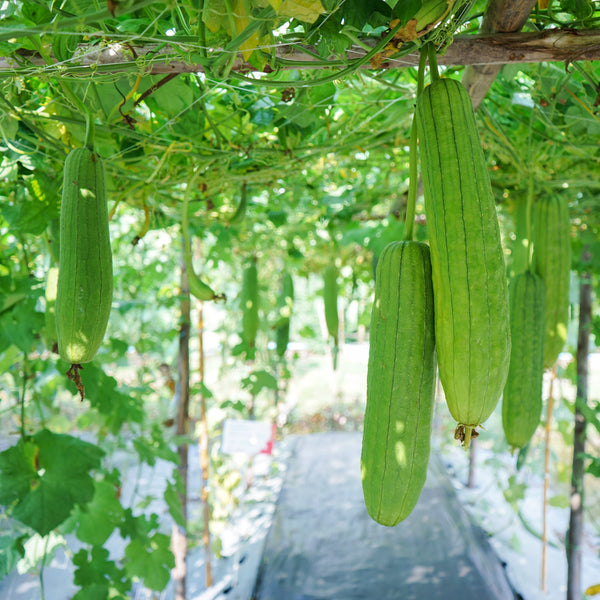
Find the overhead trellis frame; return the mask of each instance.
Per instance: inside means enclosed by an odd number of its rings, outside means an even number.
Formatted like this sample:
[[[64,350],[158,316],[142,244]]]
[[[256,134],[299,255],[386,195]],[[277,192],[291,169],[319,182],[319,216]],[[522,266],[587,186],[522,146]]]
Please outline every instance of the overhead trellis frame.
[[[467,35],[457,35],[445,53],[439,57],[439,63],[447,66],[470,65],[495,65],[552,62],[594,61],[600,59],[600,30],[582,30],[561,29],[536,32],[499,33]],[[80,76],[96,73],[114,73],[141,71],[149,75],[205,72],[206,67],[203,63],[182,59],[182,51],[171,44],[150,43],[138,45],[120,42],[92,46],[84,44],[79,46],[72,60],[67,64],[57,63],[49,66],[39,55],[17,58],[11,57],[0,58],[0,78],[43,75]],[[278,50],[277,56],[284,60],[277,66],[281,70],[331,68],[336,66],[336,62],[326,61],[318,56],[314,47],[306,46],[296,46],[291,49],[285,47]],[[387,57],[377,64],[377,69],[388,69],[413,67],[418,64],[418,51],[397,57]],[[364,57],[367,52],[365,48],[354,46],[346,52],[346,58],[354,60]],[[234,72],[248,72],[253,68],[239,59],[232,67]],[[374,69],[373,65],[367,61],[360,69]],[[273,70],[267,66],[265,74]]]

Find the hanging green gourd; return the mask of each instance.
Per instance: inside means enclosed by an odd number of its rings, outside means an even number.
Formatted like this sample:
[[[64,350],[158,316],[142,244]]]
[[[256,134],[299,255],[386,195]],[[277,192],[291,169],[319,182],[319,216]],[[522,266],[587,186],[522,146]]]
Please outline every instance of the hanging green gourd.
[[[508,375],[502,398],[502,423],[506,440],[513,449],[522,448],[528,444],[540,422],[542,409],[542,392],[544,365],[545,321],[545,301],[546,295],[544,281],[532,270],[532,230],[531,215],[533,203],[533,178],[530,174],[526,207],[524,213],[525,229],[524,234],[528,241],[523,256],[525,261],[524,270],[515,274],[511,280],[510,291],[511,354]]]
[[[59,263],[55,311],[59,355],[71,365],[68,375],[76,384],[83,398],[83,388],[79,374],[82,364],[89,362],[94,358],[103,340],[110,314],[113,290],[112,251],[110,243],[104,169],[102,160],[94,151],[86,147],[71,150],[65,162],[60,218],[60,240]]]
[[[413,119],[411,138],[409,195],[403,240],[388,243],[378,259],[371,323],[367,379],[367,395],[361,453],[361,473],[363,493],[368,514],[381,525],[393,526],[409,516],[417,503],[425,483],[429,460],[434,398],[436,363],[434,325],[434,303],[429,245],[412,239],[416,199],[417,171],[417,147],[416,124]],[[423,86],[424,56],[419,67],[419,89]]]
[[[533,244],[533,270],[543,280],[545,287],[546,332],[544,346],[544,366],[547,370],[553,367],[566,342],[569,311],[569,296],[571,253],[570,226],[568,205],[565,198],[559,195],[538,198],[534,207]]]
[[[242,278],[241,298],[240,298],[242,313],[242,338],[246,346],[246,354],[248,359],[254,360],[256,351],[256,338],[259,326],[258,303],[258,276],[256,260],[252,259],[243,269]]]
[[[189,290],[192,295],[199,300],[204,301],[209,301],[226,300],[225,294],[218,294],[202,279],[196,273],[193,265],[191,244],[189,230],[189,224],[188,207],[190,194],[194,187],[195,182],[198,175],[194,173],[187,185],[181,209],[181,228],[183,240],[183,259],[186,270]]]
[[[291,274],[286,272],[282,277],[281,292],[277,304],[276,311],[277,309],[276,321],[274,326],[276,339],[276,353],[279,359],[283,359],[289,342],[290,328],[290,320],[292,312],[294,293],[293,280]]]
[[[440,377],[450,412],[457,422],[455,436],[468,448],[473,431],[492,414],[500,398],[507,376],[510,357],[510,334],[508,284],[494,197],[472,105],[468,92],[458,80],[439,77],[433,52],[431,63],[432,83],[426,87],[417,99],[417,117],[428,234],[430,241],[435,309],[436,342]]]
[[[333,343],[332,354],[334,371],[337,367],[337,359],[339,351],[339,324],[338,301],[338,271],[335,265],[331,264],[324,268],[323,279],[323,291],[324,309],[326,325],[329,336],[333,338]]]

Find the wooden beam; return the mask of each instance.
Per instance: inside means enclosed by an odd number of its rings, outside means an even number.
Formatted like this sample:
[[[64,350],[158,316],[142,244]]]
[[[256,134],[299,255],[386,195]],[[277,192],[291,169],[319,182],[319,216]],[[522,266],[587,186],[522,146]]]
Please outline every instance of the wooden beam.
[[[441,65],[480,65],[496,69],[496,73],[502,65],[521,63],[592,61],[600,59],[600,29],[590,30],[548,30],[540,32],[457,35],[439,60]],[[149,74],[204,72],[202,64],[182,60],[181,55],[168,45],[148,44],[133,47],[134,55],[130,44],[114,44],[100,46],[82,45],[69,63],[60,65],[48,65],[38,56],[0,58],[0,78],[15,76],[58,75],[71,75],[84,76],[93,72],[114,73],[129,71],[143,71]],[[307,54],[301,49],[289,51],[285,48],[278,49],[278,56],[282,61],[282,69],[324,69],[323,60],[315,59],[316,51],[312,47],[305,48],[315,55]],[[418,52],[403,56],[384,58],[376,64],[366,64],[363,68],[376,70],[412,67],[418,64]],[[344,56],[349,60],[364,57],[366,50],[353,46]],[[235,71],[250,72],[251,66],[239,62],[234,67]]]
[[[600,30],[577,31],[573,30],[547,30],[542,32],[512,33],[497,33],[457,36],[444,54],[437,59],[440,64],[451,66],[461,65],[495,67],[498,71],[504,64],[555,62],[591,61],[600,59]],[[387,68],[418,65],[418,54],[411,54],[405,57],[390,60]]]

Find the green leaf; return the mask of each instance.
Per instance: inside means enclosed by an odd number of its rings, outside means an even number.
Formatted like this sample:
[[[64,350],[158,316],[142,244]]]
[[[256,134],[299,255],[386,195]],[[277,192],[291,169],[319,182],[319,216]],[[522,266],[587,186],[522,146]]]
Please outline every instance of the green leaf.
[[[157,529],[158,525],[158,516],[153,513],[148,517],[142,515],[134,516],[132,510],[129,508],[124,510],[124,517],[119,527],[121,537],[125,538],[129,537],[132,539],[146,539],[153,530]]]
[[[10,226],[11,232],[30,233],[36,235],[41,235],[46,228],[49,220],[49,208],[47,204],[36,198],[30,198],[23,195],[18,202],[2,204],[0,211]]]
[[[90,545],[103,545],[123,519],[124,511],[117,496],[118,490],[111,481],[102,480],[94,482],[94,495],[92,500],[86,505],[78,510],[77,516],[79,523],[76,534],[79,540]]]
[[[594,12],[594,7],[590,0],[562,0],[561,5],[561,10],[568,11],[578,20],[585,20],[591,17]]]
[[[186,526],[185,518],[182,507],[181,498],[185,491],[181,477],[181,476],[176,469],[174,472],[174,481],[168,481],[164,494],[164,499],[175,522],[182,527]]]
[[[319,54],[323,59],[333,55],[343,55],[348,48],[352,45],[351,39],[339,31],[340,24],[329,18],[319,26],[320,39],[316,46]]]
[[[41,535],[45,535],[62,523],[77,504],[85,504],[92,498],[94,489],[90,471],[100,466],[100,460],[104,453],[98,447],[65,434],[55,434],[45,429],[25,441],[21,440],[14,446],[0,453],[0,503],[12,506],[11,514],[16,519],[29,526]]]
[[[191,386],[190,391],[190,395],[193,397],[200,395],[206,399],[214,397],[212,391],[202,382],[196,382]]]
[[[161,426],[154,422],[150,434],[150,438],[138,437],[133,440],[133,444],[141,460],[151,466],[154,466],[157,458],[172,462],[178,465],[179,459],[178,454],[173,450],[171,446],[165,439],[162,433]]]
[[[590,462],[586,469],[586,472],[597,478],[600,478],[600,457],[590,455],[586,455],[586,458],[590,460]]]
[[[228,12],[224,0],[204,0],[202,19],[209,30],[214,33],[222,27],[227,28]]]
[[[156,533],[148,540],[134,539],[125,549],[126,562],[124,567],[130,576],[140,577],[148,588],[158,591],[163,590],[170,578],[170,571],[175,565],[174,557],[170,549],[170,537],[164,534]]]
[[[234,401],[229,399],[221,402],[220,407],[221,409],[225,409],[230,408],[242,414],[246,413],[246,406],[244,402],[240,400]]]
[[[146,103],[154,110],[158,109],[169,117],[175,117],[188,108],[192,103],[194,99],[194,95],[192,89],[184,77],[178,77],[161,86],[157,89],[147,98]]]
[[[29,353],[35,344],[38,332],[44,327],[44,315],[35,310],[37,300],[44,292],[39,280],[33,278],[27,275],[16,277],[6,276],[0,278],[0,351],[13,345],[23,352]]]
[[[577,409],[581,412],[587,424],[592,425],[600,434],[600,404],[598,404],[593,408],[586,403],[582,398],[577,398],[575,400]]]
[[[24,555],[17,566],[17,569],[19,573],[31,572],[38,569],[42,560],[47,561],[46,564],[50,563],[55,554],[58,549],[66,546],[66,541],[64,537],[51,531],[48,536],[42,536],[36,533],[23,544],[24,551]]]
[[[130,597],[127,593],[131,588],[131,583],[124,570],[119,568],[114,561],[110,560],[108,550],[99,546],[94,546],[89,553],[88,549],[81,549],[73,558],[73,564],[77,567],[72,581],[82,589],[73,596],[73,600],[105,600],[109,598],[113,600],[125,600]]]
[[[25,552],[23,545],[23,536],[15,539],[9,535],[0,536],[0,579],[9,574],[15,567],[18,561],[24,556]]]
[[[32,442],[20,440],[16,445],[7,449],[0,454],[0,495],[0,504],[9,505],[23,497],[30,491],[32,484],[36,481],[37,475],[38,447]]]
[[[242,379],[241,384],[242,388],[248,390],[254,397],[263,389],[277,390],[277,379],[269,372],[262,370],[252,372],[247,378]]]
[[[411,18],[415,16],[422,6],[423,2],[422,0],[403,0],[398,2],[394,8],[393,13],[393,17],[398,18],[404,26]]]
[[[508,480],[508,487],[503,490],[503,494],[506,501],[510,504],[514,506],[520,501],[524,499],[527,488],[527,485],[524,483],[518,483],[515,476],[510,476]]]
[[[306,90],[301,90],[297,95],[294,103],[283,106],[280,111],[282,117],[290,122],[302,128],[309,128],[315,121],[315,116],[313,112],[310,103],[308,102]]]
[[[30,21],[35,25],[39,25],[50,22],[52,18],[52,14],[48,8],[41,3],[25,2],[21,8],[21,14],[26,20]]]
[[[327,108],[334,102],[337,91],[337,89],[334,83],[327,83],[322,85],[312,87],[308,89],[308,97],[314,109],[322,109]]]
[[[10,310],[0,315],[0,348],[5,348],[12,344],[25,353],[30,353],[37,339],[37,333],[41,331],[45,323],[43,314],[35,310],[36,301],[35,297],[28,297],[18,303]]]
[[[276,227],[280,227],[284,225],[287,221],[288,213],[284,210],[275,210],[277,211],[271,210],[273,211],[268,211],[267,215],[267,219]]]
[[[564,495],[560,494],[551,497],[548,502],[550,506],[561,508],[569,508],[570,504],[569,498]]]
[[[272,108],[261,108],[252,113],[251,122],[257,125],[262,126],[267,126],[271,124],[275,117],[276,113]]]
[[[115,378],[107,375],[95,362],[85,364],[80,372],[85,391],[85,399],[104,417],[106,424],[110,431],[116,434],[126,422],[134,422],[141,423],[144,417],[142,400],[130,394],[118,390],[118,384]],[[57,367],[60,372],[66,373],[68,365],[60,359],[57,363]],[[66,382],[73,394],[77,394],[77,390],[72,382]]]
[[[93,584],[88,584],[73,596],[72,600],[108,600],[109,596],[109,588],[106,584],[92,583]]]
[[[389,5],[382,0],[355,0],[351,3],[345,2],[339,7],[343,14],[345,25],[356,29],[360,31],[364,28],[367,23],[372,24],[374,13],[379,13],[385,17],[388,24],[391,19],[391,9]],[[407,0],[402,0],[399,4],[405,5]],[[380,20],[377,19],[375,24],[380,24]]]
[[[0,115],[0,131],[6,139],[11,140],[15,140],[18,130],[18,120],[13,116],[7,113]]]

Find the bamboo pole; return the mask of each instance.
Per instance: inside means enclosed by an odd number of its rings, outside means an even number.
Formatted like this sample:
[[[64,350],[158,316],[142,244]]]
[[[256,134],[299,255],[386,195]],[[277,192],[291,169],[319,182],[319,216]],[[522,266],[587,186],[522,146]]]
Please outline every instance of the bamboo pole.
[[[554,385],[556,377],[556,364],[551,371],[550,379],[549,392],[547,403],[547,413],[545,429],[544,471],[543,472],[543,498],[542,517],[543,521],[542,532],[542,550],[541,573],[541,591],[546,592],[547,555],[548,541],[548,531],[547,512],[549,496],[550,449],[551,428],[554,402]]]
[[[203,507],[203,516],[204,526],[202,536],[202,540],[205,550],[205,570],[206,588],[211,587],[213,582],[211,562],[212,558],[211,553],[210,528],[210,515],[209,492],[208,484],[209,478],[209,440],[207,416],[207,406],[205,394],[203,392],[205,376],[204,331],[204,325],[203,304],[201,301],[198,306],[198,331],[199,353],[199,373],[202,390],[200,396],[200,411],[199,450],[202,482],[201,493],[201,499]]]

